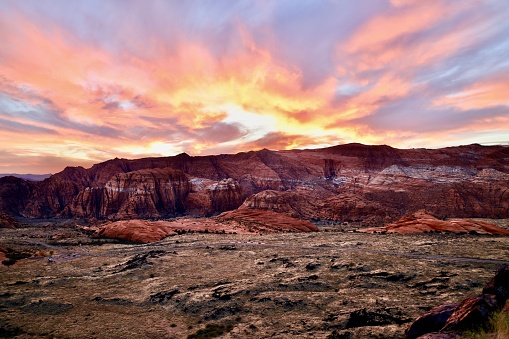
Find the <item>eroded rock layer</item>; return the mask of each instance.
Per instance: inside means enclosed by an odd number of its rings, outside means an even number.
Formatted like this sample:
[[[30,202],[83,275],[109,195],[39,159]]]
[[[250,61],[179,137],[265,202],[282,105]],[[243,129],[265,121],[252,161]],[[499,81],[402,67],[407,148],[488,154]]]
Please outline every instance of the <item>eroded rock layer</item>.
[[[290,217],[285,214],[277,213],[270,211],[258,210],[247,208],[238,208],[240,209],[222,213],[214,219],[224,223],[232,223],[247,228],[249,232],[260,233],[285,232],[315,232],[319,230],[315,225],[305,220],[302,220]]]

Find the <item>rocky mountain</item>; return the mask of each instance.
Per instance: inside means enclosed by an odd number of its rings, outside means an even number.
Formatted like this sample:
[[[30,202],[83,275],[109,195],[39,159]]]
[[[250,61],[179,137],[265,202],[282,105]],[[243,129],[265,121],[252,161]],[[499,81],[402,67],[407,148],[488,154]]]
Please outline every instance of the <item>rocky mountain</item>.
[[[509,217],[509,147],[472,145],[437,149],[397,149],[386,145],[372,146],[357,144],[347,144],[322,149],[277,151],[263,150],[226,155],[192,157],[184,153],[173,157],[148,158],[132,160],[114,159],[94,165],[90,168],[70,167],[40,182],[28,181],[10,176],[0,178],[0,212],[32,218],[63,217],[124,219],[129,218],[158,218],[187,215],[196,216],[211,216],[243,206],[248,208],[274,211],[305,219],[344,221],[394,221],[405,215],[424,209],[439,217],[483,217],[498,218]]]

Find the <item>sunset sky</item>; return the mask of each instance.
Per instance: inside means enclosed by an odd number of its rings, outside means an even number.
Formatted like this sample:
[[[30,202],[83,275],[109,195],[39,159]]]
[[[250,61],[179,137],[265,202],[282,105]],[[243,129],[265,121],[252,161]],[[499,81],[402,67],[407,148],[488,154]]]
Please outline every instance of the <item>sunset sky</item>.
[[[389,145],[401,148],[425,147],[430,148],[474,143],[509,144],[509,8],[507,0],[308,0],[194,1],[142,0],[0,0],[0,173],[55,173],[67,166],[86,166],[116,157],[127,158],[173,155],[184,152],[193,155],[231,153],[262,148],[275,149],[313,148],[351,142]]]

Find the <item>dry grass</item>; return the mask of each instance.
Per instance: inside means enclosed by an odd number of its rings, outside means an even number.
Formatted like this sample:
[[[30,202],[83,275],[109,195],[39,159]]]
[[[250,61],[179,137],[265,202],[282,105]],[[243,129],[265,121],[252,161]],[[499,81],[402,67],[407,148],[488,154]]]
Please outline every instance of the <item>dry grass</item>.
[[[467,336],[468,338],[477,339],[509,339],[509,314],[502,312],[493,316],[489,326],[489,330],[482,330],[468,333]]]

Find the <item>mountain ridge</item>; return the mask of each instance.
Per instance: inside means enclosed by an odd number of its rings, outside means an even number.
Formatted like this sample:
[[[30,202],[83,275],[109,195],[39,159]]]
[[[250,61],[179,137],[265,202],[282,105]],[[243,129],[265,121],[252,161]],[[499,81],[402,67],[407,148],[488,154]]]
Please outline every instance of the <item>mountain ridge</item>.
[[[0,178],[10,176],[20,178],[25,180],[34,181],[41,181],[45,179],[50,177],[52,174],[27,174],[7,173],[2,173],[4,174],[0,174]]]
[[[318,149],[273,151],[265,149],[234,154],[195,156],[182,153],[175,156],[132,159],[111,159],[86,169],[82,167],[69,167],[40,182],[34,182],[9,178],[0,178],[0,212],[31,218],[61,217],[113,219],[138,218],[163,218],[183,215],[198,216],[211,216],[243,206],[256,209],[265,209],[311,220],[330,220],[393,221],[405,214],[425,208],[438,216],[457,217],[509,217],[509,148],[502,146],[483,146],[476,144],[436,149],[400,149],[385,145],[366,145],[355,143]]]

